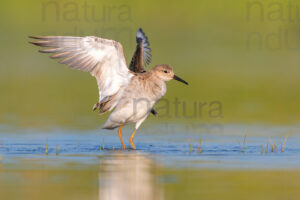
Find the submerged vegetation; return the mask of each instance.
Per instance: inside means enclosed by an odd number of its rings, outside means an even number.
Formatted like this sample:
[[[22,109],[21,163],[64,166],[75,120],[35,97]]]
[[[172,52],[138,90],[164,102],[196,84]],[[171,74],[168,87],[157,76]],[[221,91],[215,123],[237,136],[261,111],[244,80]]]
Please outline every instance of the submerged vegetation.
[[[238,142],[242,152],[245,153],[245,147],[247,152],[248,151],[248,147],[246,146],[246,142],[247,134],[244,136],[243,143],[242,145],[239,140]]]
[[[260,154],[271,152],[277,153],[279,144],[276,144],[275,140],[268,136],[268,139],[269,143],[266,143],[266,145],[261,144],[260,146],[260,150],[257,150],[261,153]],[[188,140],[188,152],[190,153],[194,152],[194,150],[195,148],[197,153],[202,153],[203,151],[203,140],[199,138],[199,142],[194,149],[191,139],[191,137],[189,137]],[[241,143],[238,139],[238,142],[240,149],[242,153],[247,153],[248,151],[247,138],[248,137],[246,133],[243,138],[243,142]],[[289,137],[289,134],[285,136],[283,140],[280,144],[280,149],[282,153],[284,153],[286,149],[286,144]],[[49,153],[49,151],[48,138],[45,144],[45,154],[48,155]],[[102,145],[99,146],[99,150],[105,150],[105,146],[104,137],[102,140]],[[60,146],[58,145],[56,145],[56,149],[55,154],[58,155],[60,154]],[[80,141],[78,140],[77,147],[79,150],[79,145]],[[113,145],[111,150],[115,150],[115,146]],[[269,146],[271,147],[269,150]]]
[[[261,151],[257,150],[262,154],[270,152],[268,151],[276,153],[278,150],[278,144],[276,144],[275,139],[270,139],[272,138],[268,136],[268,137],[269,143],[266,144],[265,146],[265,148],[263,144],[260,145],[260,150]],[[238,139],[238,143],[240,147],[241,152],[243,153],[247,153],[248,152],[247,137],[247,133],[243,138],[243,142],[241,143]],[[281,151],[283,154],[285,151],[286,145],[289,135],[289,134],[285,136],[283,142],[280,143]],[[202,153],[203,151],[203,147],[202,143],[203,143],[202,139],[200,139],[196,149],[197,154],[198,153]],[[190,136],[188,139],[189,145],[189,153],[192,153],[194,149],[191,140]],[[270,146],[271,148],[269,151],[269,144],[270,142]]]
[[[272,137],[268,136],[269,143],[270,143],[270,148],[271,146],[270,152],[272,152],[276,153],[278,149],[279,144],[276,144],[275,139],[271,139],[271,138]],[[247,153],[248,149],[248,146],[247,148],[246,142],[247,134],[246,136],[245,134],[242,145],[240,141],[238,141],[238,143],[241,149],[241,152],[245,153],[245,148]],[[286,145],[289,135],[289,134],[285,136],[283,142],[280,143],[282,153],[286,151],[285,150]],[[269,152],[269,146],[268,142],[265,147],[265,149],[263,144],[260,145],[260,154],[267,153]]]
[[[199,143],[196,148],[196,152],[198,153],[202,153],[203,148],[202,143],[203,142],[201,138],[199,141]],[[190,136],[188,140],[189,142],[189,153],[191,153],[195,150],[194,149],[191,143],[191,139]]]
[[[289,136],[288,134],[285,138],[283,143],[281,143],[281,151],[284,152],[285,150],[286,143]]]
[[[202,139],[200,139],[199,144],[197,148],[197,153],[201,153],[203,149],[202,144]]]
[[[45,153],[47,156],[49,152],[48,145],[48,138],[45,145]]]
[[[269,144],[270,142],[271,150],[269,151],[274,152],[276,153],[278,149],[278,145],[279,146],[277,143],[276,145],[275,139],[271,139],[270,135],[269,137],[268,135]],[[282,153],[286,151],[285,150],[286,145],[289,135],[289,134],[285,136],[283,142],[280,143],[280,144],[281,149],[280,149]],[[269,152],[268,151],[268,143],[266,144],[265,153]]]

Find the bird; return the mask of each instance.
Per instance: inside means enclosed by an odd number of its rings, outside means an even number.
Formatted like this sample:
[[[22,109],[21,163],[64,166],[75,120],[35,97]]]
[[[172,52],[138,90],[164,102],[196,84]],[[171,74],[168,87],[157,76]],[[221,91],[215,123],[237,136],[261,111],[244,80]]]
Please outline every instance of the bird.
[[[149,65],[152,60],[151,50],[149,41],[143,30],[139,28],[136,34],[136,38],[137,46],[129,66],[127,66],[122,44],[114,40],[93,36],[28,36],[32,41],[28,43],[43,47],[39,52],[44,53],[51,53],[50,58],[59,59],[59,64],[64,64],[68,67],[90,73],[96,79],[99,92],[99,99],[92,109],[94,110],[99,109],[99,114],[110,112],[109,116],[102,129],[113,129],[118,128],[118,133],[122,146],[122,150],[126,149],[122,136],[122,127],[128,124],[135,123],[135,128],[130,137],[129,141],[132,149],[136,149],[133,140],[136,133],[142,123],[143,123],[150,113],[157,115],[157,113],[153,108],[156,103],[167,93],[166,82],[172,80],[176,80],[188,85],[186,81],[175,75],[174,71],[171,65],[167,64],[158,64],[148,71],[145,70],[145,66]]]

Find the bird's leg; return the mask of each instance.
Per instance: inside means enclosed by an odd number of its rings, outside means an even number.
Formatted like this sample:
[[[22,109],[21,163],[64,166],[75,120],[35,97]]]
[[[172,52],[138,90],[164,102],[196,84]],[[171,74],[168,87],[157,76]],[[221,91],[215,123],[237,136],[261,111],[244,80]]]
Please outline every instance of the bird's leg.
[[[122,148],[123,150],[127,148],[126,147],[124,143],[122,138],[122,134],[121,130],[123,126],[123,123],[122,123],[118,130],[118,134],[120,138],[122,144]]]
[[[138,129],[134,129],[134,130],[129,140],[130,143],[132,148],[135,149],[136,149],[136,148],[133,142],[133,139],[137,130]]]

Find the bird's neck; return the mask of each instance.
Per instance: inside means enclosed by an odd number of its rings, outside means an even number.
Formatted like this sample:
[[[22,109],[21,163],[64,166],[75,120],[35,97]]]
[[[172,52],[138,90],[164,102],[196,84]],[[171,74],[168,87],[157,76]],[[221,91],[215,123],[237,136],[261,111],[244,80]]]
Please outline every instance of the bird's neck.
[[[159,99],[163,96],[165,95],[166,91],[166,85],[165,81],[164,81],[157,76],[153,71],[149,71],[148,79],[147,83],[149,88],[152,88],[152,91],[155,96]]]

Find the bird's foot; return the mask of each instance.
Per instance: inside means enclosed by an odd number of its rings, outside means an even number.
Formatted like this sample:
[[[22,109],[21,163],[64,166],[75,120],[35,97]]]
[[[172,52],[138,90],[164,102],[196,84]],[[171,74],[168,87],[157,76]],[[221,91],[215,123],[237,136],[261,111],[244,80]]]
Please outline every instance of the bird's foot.
[[[122,150],[126,150],[126,146],[124,144],[122,147]]]
[[[133,142],[133,138],[129,138],[131,139],[129,141],[132,148],[132,149],[136,150],[136,148]]]

